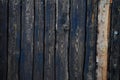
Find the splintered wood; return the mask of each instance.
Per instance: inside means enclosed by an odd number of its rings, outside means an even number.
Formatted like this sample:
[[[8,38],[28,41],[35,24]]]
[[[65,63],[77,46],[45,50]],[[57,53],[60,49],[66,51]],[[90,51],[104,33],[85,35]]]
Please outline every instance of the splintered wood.
[[[97,80],[107,80],[107,64],[108,50],[108,39],[109,35],[110,23],[110,3],[112,3],[112,1],[110,0],[100,0],[99,3],[98,12],[99,10],[98,15],[98,31],[97,46]]]

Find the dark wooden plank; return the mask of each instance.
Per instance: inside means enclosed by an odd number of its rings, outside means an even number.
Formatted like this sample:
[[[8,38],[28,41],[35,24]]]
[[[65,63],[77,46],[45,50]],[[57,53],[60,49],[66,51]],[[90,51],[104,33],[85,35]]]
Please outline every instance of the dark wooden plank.
[[[44,64],[44,80],[54,80],[54,53],[55,39],[55,0],[45,0],[45,46],[44,61],[45,59]]]
[[[33,62],[33,39],[34,23],[34,0],[22,0],[22,34],[21,45],[21,49],[20,64],[20,80],[32,80],[32,70],[33,66],[32,68]]]
[[[71,16],[70,21],[71,19],[71,24],[70,39],[70,46],[69,61],[69,65],[70,79],[73,80],[83,80],[83,69],[84,59],[84,55],[85,49],[84,51],[85,45],[85,30],[86,14],[86,0],[71,0]]]
[[[7,76],[7,4],[8,0],[0,0],[0,79],[2,80],[6,80]]]
[[[34,42],[34,67],[33,80],[43,80],[43,56],[44,50],[43,52],[44,48],[43,49],[44,45],[44,0],[35,0],[35,27]]]
[[[55,57],[56,61],[55,63],[56,63],[55,67],[56,65],[56,71],[55,69],[56,73],[56,79],[54,80],[68,80],[68,45],[69,41],[68,43],[69,39],[68,41],[69,37],[69,27],[70,29],[69,22],[69,0],[56,0],[56,54],[55,52],[56,59]]]
[[[8,37],[9,35],[8,40],[8,79],[6,80],[19,80],[18,77],[18,70],[19,72],[18,68],[19,62],[20,48],[20,0],[9,0],[9,30]]]
[[[97,14],[98,0],[87,0],[87,15],[86,30],[86,53],[85,57],[84,72],[84,80],[96,80],[95,78],[96,72],[96,68],[95,70],[96,67],[96,63],[95,65],[96,61],[96,45],[97,35],[96,37],[97,33]]]
[[[110,47],[111,45],[110,50],[110,54],[109,55],[110,57],[109,62],[110,60],[109,65],[109,78],[108,76],[109,80],[120,80],[120,21],[119,23],[120,19],[120,0],[113,0],[112,7],[112,11],[111,26],[111,36],[110,41],[111,39]]]

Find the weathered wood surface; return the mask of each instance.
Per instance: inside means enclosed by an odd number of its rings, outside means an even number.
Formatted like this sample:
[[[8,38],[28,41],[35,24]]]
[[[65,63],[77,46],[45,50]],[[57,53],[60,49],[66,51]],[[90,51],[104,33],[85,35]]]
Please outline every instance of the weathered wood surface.
[[[33,42],[34,26],[34,0],[22,0],[22,12],[21,16],[22,18],[22,22],[20,23],[22,23],[21,27],[22,25],[21,33],[22,31],[21,35],[22,33],[21,38],[21,48],[20,63],[20,80],[32,80],[32,75],[33,69],[32,71],[33,67],[32,64],[33,66]]]
[[[97,80],[107,80],[107,70],[108,64],[107,66],[108,62],[108,40],[109,42],[108,38],[109,40],[110,25],[110,5],[111,1],[109,0],[101,0],[99,1],[99,5],[98,10],[99,8],[98,17],[98,28],[97,43]]]
[[[95,77],[96,73],[96,45],[97,31],[97,16],[98,12],[97,14],[98,10],[98,0],[87,0],[87,13],[86,28],[86,53],[85,57],[84,70],[84,80],[96,80],[96,75]]]
[[[55,60],[56,60],[55,64],[56,78],[55,80],[68,80],[68,49],[69,45],[68,42],[69,44],[68,38],[69,40],[69,31],[70,27],[69,22],[69,0],[56,0],[56,47]]]
[[[120,21],[119,23],[120,19],[120,0],[113,0],[112,6],[112,10],[111,17],[112,15],[111,20],[111,30],[110,45],[110,50],[109,57],[110,55],[109,62],[109,74],[108,79],[111,80],[120,80]]]
[[[34,58],[33,71],[33,80],[43,80],[43,70],[44,72],[43,68],[44,66],[43,62],[44,56],[43,57],[44,53],[44,0],[35,0],[34,5],[35,3],[35,8],[34,6],[35,12],[34,10],[35,15],[34,13],[35,17],[34,16],[35,20],[34,18],[35,22],[35,24],[34,29],[35,27],[34,32],[34,56],[33,60]]]
[[[45,45],[44,43],[45,47],[44,51],[45,49],[44,54],[44,80],[55,80],[54,77],[54,56],[55,50],[54,52],[55,48],[55,0],[45,0]]]
[[[7,2],[8,4],[8,0],[0,0],[0,79],[2,80],[6,80],[7,76],[7,42],[8,44],[7,40],[8,36],[7,38],[7,33],[8,19],[8,15],[7,17],[8,13],[8,10],[7,12],[8,6]]]
[[[69,59],[69,76],[70,74],[69,78],[72,80],[83,80],[83,73],[82,75],[83,71],[84,60],[85,48],[85,30],[86,14],[86,1],[84,0],[71,0],[70,4],[71,3],[70,7],[71,5],[70,16],[70,24],[71,22],[70,26],[71,24],[70,28],[71,26],[70,31],[70,44]]]
[[[119,10],[120,0],[113,0],[112,13],[110,17],[110,13],[110,0],[0,0],[0,80],[97,80],[107,80],[108,77],[108,80],[120,80],[119,50],[120,46],[119,37],[119,18],[120,8]],[[109,32],[110,23],[109,22],[111,16],[112,16],[111,21],[111,32]],[[109,47],[109,57],[108,55],[108,40],[109,42],[110,49]],[[109,40],[108,39],[109,33],[111,34]],[[107,69],[109,74],[108,76],[107,75]],[[96,72],[96,67],[97,69],[97,75]],[[110,59],[108,63],[108,58]],[[97,65],[96,63],[97,60]]]
[[[20,49],[20,0],[9,0],[9,15],[8,13],[9,18],[8,21],[9,19],[8,25],[9,23],[8,28],[8,75],[7,79],[8,78],[7,80],[19,80],[18,74],[19,70],[19,63]]]

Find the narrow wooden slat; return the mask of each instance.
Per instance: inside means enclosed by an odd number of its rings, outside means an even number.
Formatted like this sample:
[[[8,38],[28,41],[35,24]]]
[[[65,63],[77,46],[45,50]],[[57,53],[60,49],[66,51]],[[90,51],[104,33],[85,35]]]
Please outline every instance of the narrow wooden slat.
[[[86,14],[86,0],[71,0],[71,20],[70,18],[71,22],[71,26],[70,37],[70,46],[69,61],[69,65],[70,79],[73,80],[83,80],[83,69],[84,59],[84,55],[85,49],[84,51],[85,45],[85,30]]]
[[[22,0],[22,32],[21,47],[21,54],[20,59],[21,57],[20,62],[20,80],[32,80],[32,72],[33,58],[33,34],[34,28],[33,30],[34,26],[34,0]]]
[[[9,15],[8,13],[9,17],[9,26],[8,41],[8,79],[6,80],[19,80],[18,77],[18,67],[19,63],[20,49],[20,0],[9,0]]]
[[[98,4],[98,0],[87,0],[87,15],[86,30],[86,54],[85,58],[84,71],[84,80],[95,80],[96,72],[96,68],[95,70],[96,65],[95,67],[96,63],[95,65],[96,61],[96,45],[97,35],[96,37],[97,31],[97,9],[98,5],[96,4]]]
[[[45,0],[45,46],[44,61],[45,59],[44,64],[44,80],[54,80],[54,53],[55,39],[55,0]]]
[[[2,80],[6,80],[7,76],[7,24],[8,26],[7,21],[7,4],[8,0],[0,0],[0,79]]]
[[[44,48],[43,50],[44,44],[44,0],[35,0],[35,32],[34,39],[35,37],[34,42],[34,65],[33,63],[34,67],[33,80],[43,80],[43,58],[44,50],[43,52]]]
[[[69,0],[56,0],[56,51],[55,55],[56,63],[55,61],[56,65],[55,64],[56,71],[55,69],[56,73],[56,79],[54,80],[68,80],[68,47],[69,31],[69,27],[70,29],[69,22]]]
[[[98,10],[99,8],[98,17],[98,28],[97,43],[97,80],[107,80],[107,69],[108,65],[107,67],[108,61],[107,62],[108,58],[108,39],[109,35],[110,23],[110,2],[112,1],[108,0],[101,0],[99,1],[99,5]]]
[[[111,26],[111,34],[110,41],[111,39],[110,47],[111,45],[109,56],[110,54],[110,58],[109,61],[110,61],[109,64],[110,62],[109,67],[109,78],[108,76],[109,80],[120,80],[120,21],[119,23],[120,19],[120,0],[113,0],[112,7],[112,13],[111,17],[112,15]]]

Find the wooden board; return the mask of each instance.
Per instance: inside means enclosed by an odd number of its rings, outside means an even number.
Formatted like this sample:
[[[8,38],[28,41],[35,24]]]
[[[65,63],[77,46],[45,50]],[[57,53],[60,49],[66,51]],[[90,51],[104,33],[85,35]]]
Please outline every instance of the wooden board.
[[[45,48],[44,51],[45,49],[44,58],[44,80],[54,80],[54,54],[55,50],[54,52],[55,48],[55,0],[45,0],[45,39],[44,44],[45,42],[44,46],[45,44]]]
[[[21,13],[22,21],[22,32],[21,45],[21,49],[20,64],[20,80],[32,80],[32,70],[33,66],[32,68],[33,62],[33,41],[34,25],[34,0],[22,0],[22,15]]]
[[[107,59],[108,61],[108,41],[109,37],[110,23],[110,5],[111,1],[109,0],[101,0],[99,1],[99,5],[98,10],[99,8],[98,17],[98,29],[97,44],[97,60],[96,58],[97,62],[97,80],[107,80],[107,71],[108,67],[107,69],[108,65],[107,66],[108,62]]]
[[[9,30],[8,35],[8,75],[7,80],[19,80],[19,74],[18,76],[19,72],[18,74],[19,70],[19,63],[20,49],[20,0],[9,0],[9,15],[8,13],[9,17],[9,27],[7,28],[9,28],[8,32]]]
[[[44,68],[43,63],[44,48],[44,1],[42,0],[35,0],[35,9],[34,7],[35,11],[35,20],[34,18],[35,22],[34,37],[34,62],[33,67],[34,65],[33,72],[34,70],[33,75],[33,80],[43,80],[43,66]]]
[[[69,37],[69,31],[70,27],[69,22],[69,11],[70,13],[69,8],[69,0],[56,0],[56,47],[55,60],[56,60],[55,64],[56,78],[55,80],[68,80],[69,75],[68,74],[68,53],[69,41],[68,43],[69,39],[68,41]]]
[[[70,7],[71,5],[70,18],[71,27],[70,30],[71,28],[70,33],[70,45],[69,60],[69,70],[70,76],[68,77],[72,80],[83,80],[83,73],[82,75],[83,71],[84,60],[85,48],[85,30],[86,14],[86,1],[84,0],[71,0],[71,3]]]
[[[86,52],[85,56],[84,71],[84,80],[96,80],[95,76],[96,78],[96,47],[97,33],[97,15],[98,9],[97,11],[98,4],[98,0],[87,0],[87,15],[86,30]]]
[[[8,0],[0,0],[0,79],[2,80],[6,80],[7,76],[7,33],[8,19],[8,15],[7,17],[8,14],[8,10],[7,12],[8,7],[8,3],[7,5]]]
[[[112,6],[112,10],[111,17],[112,15],[111,22],[111,31],[110,42],[110,46],[109,53],[110,51],[109,56],[109,74],[108,79],[111,80],[120,80],[120,21],[119,23],[120,19],[120,1],[118,0],[113,0]]]
[[[0,79],[3,80],[108,80],[120,80],[120,67],[119,63],[120,59],[119,60],[120,45],[119,41],[120,37],[119,32],[120,32],[119,27],[120,23],[119,22],[120,9],[119,4],[120,6],[120,0],[113,0],[112,13],[110,15],[110,7],[112,0],[0,0]],[[110,24],[110,18],[112,15],[111,22]],[[111,34],[109,39],[109,33]],[[109,46],[109,52],[107,51]],[[111,29],[109,28],[111,24]]]

